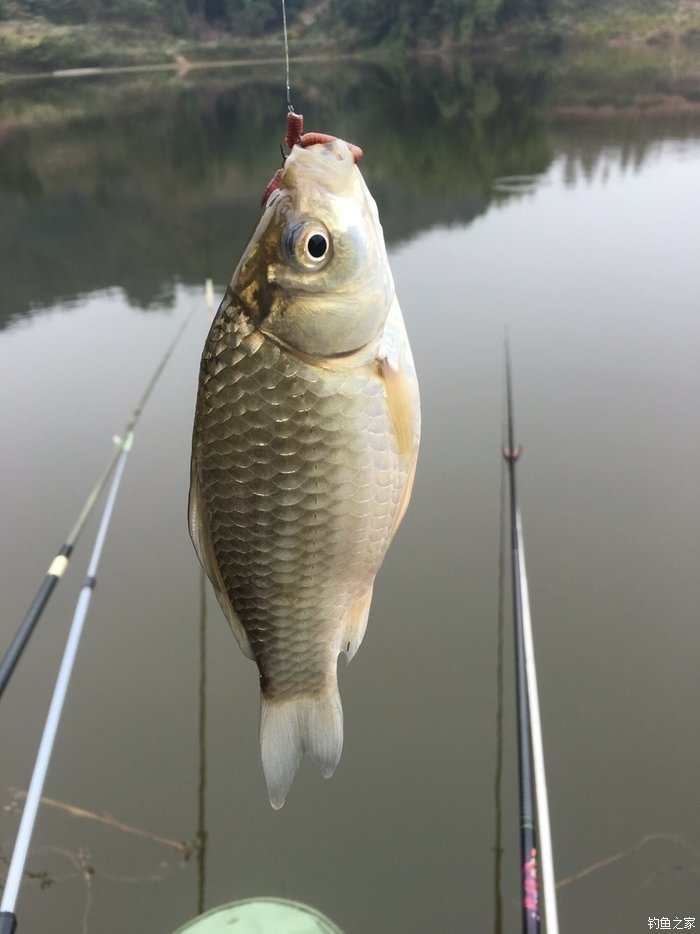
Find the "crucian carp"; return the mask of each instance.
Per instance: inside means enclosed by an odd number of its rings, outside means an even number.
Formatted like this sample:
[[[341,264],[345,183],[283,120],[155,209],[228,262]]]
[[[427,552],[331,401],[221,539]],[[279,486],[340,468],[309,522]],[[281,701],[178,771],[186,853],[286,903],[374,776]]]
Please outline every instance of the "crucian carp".
[[[195,549],[243,652],[258,663],[261,695],[260,737],[263,768],[272,807],[281,808],[303,755],[308,754],[329,778],[339,761],[343,740],[343,723],[336,671],[338,654],[353,658],[365,633],[375,577],[410,500],[421,432],[419,394],[414,365],[389,265],[377,208],[357,166],[361,150],[341,140],[321,134],[301,134],[301,115],[289,114],[287,141],[292,150],[266,190],[260,221],[235,270],[206,340],[201,362],[192,447],[189,526]]]

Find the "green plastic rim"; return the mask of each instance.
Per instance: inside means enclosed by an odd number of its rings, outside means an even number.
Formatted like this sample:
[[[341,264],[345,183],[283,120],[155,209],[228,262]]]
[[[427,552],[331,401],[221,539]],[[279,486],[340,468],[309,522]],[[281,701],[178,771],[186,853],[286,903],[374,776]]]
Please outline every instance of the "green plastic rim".
[[[173,934],[235,934],[266,934],[342,934],[341,930],[326,917],[316,910],[303,904],[289,900],[269,897],[242,900],[217,907],[194,919],[177,929]]]

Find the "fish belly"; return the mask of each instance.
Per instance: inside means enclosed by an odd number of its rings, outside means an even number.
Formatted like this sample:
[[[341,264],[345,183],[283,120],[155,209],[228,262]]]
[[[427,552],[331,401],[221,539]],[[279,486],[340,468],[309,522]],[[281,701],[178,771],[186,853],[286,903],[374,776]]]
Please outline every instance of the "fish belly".
[[[373,365],[328,369],[305,362],[254,329],[232,307],[216,319],[203,353],[193,446],[193,485],[196,499],[200,557],[219,590],[219,598],[243,646],[258,662],[262,695],[261,734],[263,761],[272,803],[280,807],[303,752],[309,752],[327,775],[332,773],[342,749],[342,715],[336,677],[337,653],[354,654],[364,632],[374,578],[388,547],[408,471],[398,453],[381,381]]]

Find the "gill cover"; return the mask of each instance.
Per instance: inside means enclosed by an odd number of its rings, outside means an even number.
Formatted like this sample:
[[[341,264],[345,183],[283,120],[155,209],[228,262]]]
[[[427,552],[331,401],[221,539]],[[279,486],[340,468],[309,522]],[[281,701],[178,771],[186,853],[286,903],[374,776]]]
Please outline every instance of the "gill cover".
[[[369,344],[381,331],[394,294],[394,285],[389,268],[376,206],[364,182],[348,144],[339,139],[306,147],[294,146],[280,176],[280,187],[270,195],[261,223],[248,249],[256,249],[255,240],[263,237],[269,245],[260,257],[268,260],[265,279],[274,294],[260,319],[261,330],[306,355],[332,357],[351,353]]]

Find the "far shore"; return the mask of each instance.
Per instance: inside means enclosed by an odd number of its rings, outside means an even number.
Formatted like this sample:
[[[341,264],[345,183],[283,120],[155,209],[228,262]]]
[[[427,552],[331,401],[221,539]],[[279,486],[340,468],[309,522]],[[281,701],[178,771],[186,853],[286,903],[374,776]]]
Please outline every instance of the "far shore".
[[[66,25],[57,26],[39,18],[20,20],[0,20],[0,81],[41,77],[63,79],[96,75],[159,71],[184,74],[194,69],[276,65],[285,58],[281,36],[249,39],[211,31],[195,38],[180,38],[152,29],[140,30],[125,23]],[[359,50],[322,33],[290,36],[292,59],[299,62],[320,61],[331,57],[360,58],[395,55],[410,56],[498,55],[566,52],[604,47],[700,48],[700,0],[687,0],[682,7],[642,14],[632,11],[602,12],[586,17],[521,23],[462,45],[423,43],[414,48],[391,45]]]

